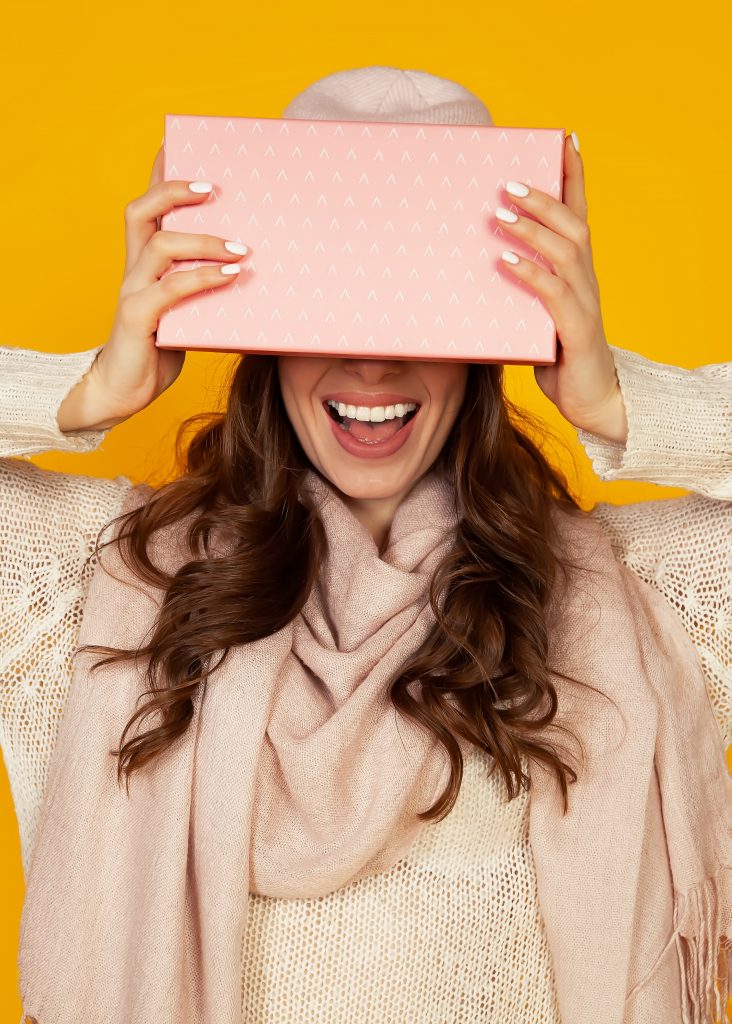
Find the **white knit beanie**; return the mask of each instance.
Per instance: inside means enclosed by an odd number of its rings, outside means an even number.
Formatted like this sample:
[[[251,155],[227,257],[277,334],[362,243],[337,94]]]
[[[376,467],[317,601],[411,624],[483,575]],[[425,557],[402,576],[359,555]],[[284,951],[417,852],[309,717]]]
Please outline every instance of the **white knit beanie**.
[[[312,83],[289,103],[281,116],[285,118],[319,119],[341,121],[350,120],[494,125],[489,111],[480,99],[459,83],[419,70],[406,70],[385,66],[370,66],[334,72]]]

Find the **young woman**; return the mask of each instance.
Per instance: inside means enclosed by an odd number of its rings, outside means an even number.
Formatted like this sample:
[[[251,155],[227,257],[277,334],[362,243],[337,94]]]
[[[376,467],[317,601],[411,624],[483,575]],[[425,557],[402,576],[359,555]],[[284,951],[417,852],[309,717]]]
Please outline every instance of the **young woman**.
[[[533,1024],[720,1018],[730,982],[730,799],[723,744],[732,738],[732,445],[732,363],[681,370],[606,343],[591,252],[581,157],[567,139],[563,202],[519,182],[506,187],[518,218],[500,226],[542,252],[554,272],[522,259],[505,267],[536,292],[557,323],[561,351],[556,365],[534,368],[538,385],[574,427],[603,479],[647,479],[696,491],[685,498],[583,510],[524,428],[527,414],[507,401],[501,365],[251,355],[237,362],[225,411],[198,430],[181,476],[155,492],[121,477],[110,480],[44,471],[16,457],[44,450],[93,451],[111,429],[149,405],[179,377],[186,353],[155,349],[155,328],[163,311],[185,296],[233,282],[243,254],[222,238],[158,230],[161,216],[177,206],[207,201],[205,184],[163,180],[159,152],[148,190],[126,207],[127,263],[111,337],[102,347],[68,355],[0,348],[3,382],[1,451],[2,745],[17,808],[27,880],[20,959],[24,1012],[38,1024],[190,1022],[404,1021]],[[421,72],[376,67],[332,74],[304,91],[283,116],[491,124],[487,109],[462,86]],[[545,739],[563,709],[567,735],[590,740],[577,762]],[[624,712],[629,735],[613,748],[610,703]],[[199,258],[220,263],[159,278],[173,261]],[[127,543],[98,542],[105,527],[120,522]]]

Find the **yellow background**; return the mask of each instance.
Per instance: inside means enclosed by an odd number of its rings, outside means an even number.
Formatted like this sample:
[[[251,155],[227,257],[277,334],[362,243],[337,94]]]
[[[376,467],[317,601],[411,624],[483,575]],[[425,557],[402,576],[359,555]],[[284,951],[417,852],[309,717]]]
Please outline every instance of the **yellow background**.
[[[290,99],[317,78],[344,68],[378,64],[419,69],[459,81],[483,98],[497,125],[557,127],[578,132],[584,163],[595,262],[608,341],[685,368],[729,359],[730,191],[729,33],[722,25],[726,6],[720,2],[685,5],[617,0],[611,9],[582,0],[439,4],[426,0],[345,5],[341,0],[241,4],[177,3],[65,4],[27,1],[6,7],[0,67],[6,145],[0,182],[3,231],[1,259],[4,296],[0,344],[61,352],[91,348],[108,338],[124,264],[123,214],[126,203],[146,190],[153,158],[162,140],[164,113],[279,117]],[[41,453],[32,460],[45,468],[92,475],[161,479],[168,470],[175,426],[184,416],[217,403],[216,383],[229,355],[189,352],[181,378],[155,404],[109,434],[102,451],[84,454]],[[16,1023],[21,1011],[15,962],[23,886],[17,826],[4,769],[0,773],[2,916],[0,920],[0,1021]],[[528,366],[508,369],[512,396],[546,417],[572,444],[587,502],[672,499],[686,492],[642,483],[601,483],[594,475],[573,430],[542,395]]]

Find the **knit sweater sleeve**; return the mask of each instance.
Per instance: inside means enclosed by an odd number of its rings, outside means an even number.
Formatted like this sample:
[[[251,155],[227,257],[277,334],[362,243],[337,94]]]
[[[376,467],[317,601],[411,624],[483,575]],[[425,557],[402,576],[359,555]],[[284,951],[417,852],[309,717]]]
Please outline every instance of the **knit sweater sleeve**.
[[[86,452],[99,448],[108,430],[63,432],[59,429],[56,417],[63,400],[90,368],[102,346],[91,349],[70,353],[50,353],[21,348],[0,347],[0,368],[3,384],[0,411],[0,456],[26,455],[48,450],[54,450]]]
[[[613,443],[579,429],[578,436],[596,472],[603,480],[634,479],[692,490],[685,496],[618,505],[607,502],[598,503],[591,513],[604,526],[617,557],[638,576],[665,595],[683,623],[699,654],[711,703],[725,746],[732,741],[732,363],[707,364],[691,370],[655,362],[637,353],[611,346],[628,419],[627,444]]]
[[[124,477],[108,479],[41,469],[24,456],[49,449],[83,452],[98,448],[108,431],[60,432],[55,416],[62,401],[90,366],[98,349],[68,354],[37,352],[29,349],[0,347],[0,636],[0,741],[14,802],[26,867],[33,832],[72,669],[72,658],[93,563],[84,564],[102,526],[117,514],[130,481]]]
[[[610,441],[583,430],[576,431],[597,475],[608,481],[621,479],[646,480],[657,484],[683,488],[720,499],[732,500],[732,361],[703,365],[691,370],[650,360],[638,353],[610,345],[628,418],[628,436],[625,444]]]

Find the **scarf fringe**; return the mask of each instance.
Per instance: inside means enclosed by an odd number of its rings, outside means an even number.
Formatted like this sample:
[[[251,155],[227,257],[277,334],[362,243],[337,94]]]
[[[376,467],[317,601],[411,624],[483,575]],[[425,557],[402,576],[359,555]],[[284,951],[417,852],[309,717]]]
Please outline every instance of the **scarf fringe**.
[[[683,894],[678,895],[674,902],[674,921],[682,984],[682,1024],[727,1024],[727,1002],[732,992],[732,865],[721,869],[716,875],[710,876]]]

